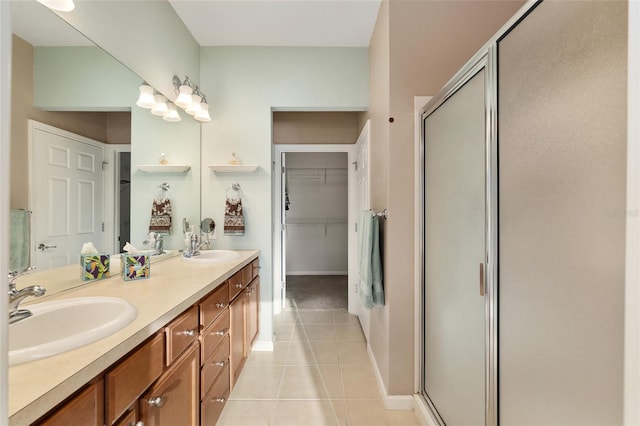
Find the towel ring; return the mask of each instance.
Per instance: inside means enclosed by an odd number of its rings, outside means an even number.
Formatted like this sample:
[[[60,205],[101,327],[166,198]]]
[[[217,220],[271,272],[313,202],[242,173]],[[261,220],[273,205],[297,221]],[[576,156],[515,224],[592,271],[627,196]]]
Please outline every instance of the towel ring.
[[[225,194],[227,199],[230,199],[229,195],[229,191],[235,191],[238,199],[242,198],[240,196],[241,189],[239,183],[233,183],[232,186],[226,189],[226,193]]]

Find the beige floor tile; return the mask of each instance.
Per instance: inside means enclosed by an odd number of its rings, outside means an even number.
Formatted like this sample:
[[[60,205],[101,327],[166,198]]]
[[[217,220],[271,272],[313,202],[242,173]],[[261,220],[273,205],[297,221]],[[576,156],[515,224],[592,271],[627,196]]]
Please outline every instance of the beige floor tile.
[[[306,333],[307,339],[310,341],[336,341],[336,332],[334,324],[303,324],[303,327]]]
[[[336,413],[330,400],[309,400],[305,401],[297,400],[278,400],[273,418],[273,426],[336,426],[340,424]]]
[[[361,400],[345,400],[348,425],[351,426],[419,426],[420,424],[413,411],[407,411],[385,410],[381,399],[365,399]]]
[[[275,325],[274,326],[275,341],[291,341],[292,335],[297,324],[287,323]]]
[[[288,356],[287,354],[285,365],[290,366],[316,366],[315,356],[312,349],[311,345],[307,342],[301,341],[300,342],[294,341],[295,342],[290,342],[289,347]]]
[[[339,366],[322,365],[318,367],[320,371],[321,376],[328,393],[328,397],[332,399],[340,399],[344,398],[344,394],[341,370]]]
[[[338,341],[365,341],[364,334],[359,324],[335,324],[336,332],[336,337]]]
[[[334,400],[331,400],[333,407],[334,411],[336,414],[338,421],[339,426],[347,426],[347,419],[345,401],[344,399],[338,399]]]
[[[312,341],[310,343],[314,353],[316,361],[318,365],[338,365],[339,361],[338,354],[338,347],[336,341]]]
[[[282,378],[284,367],[280,366],[256,365],[245,365],[235,386],[230,396],[231,400],[244,399],[276,399]]]
[[[278,399],[327,399],[328,393],[319,371],[317,367],[301,366],[284,366],[282,382],[278,395]]]
[[[296,311],[281,311],[281,312],[275,315],[274,316],[274,326],[276,326],[280,324],[290,324],[298,322],[298,318],[297,313]]]
[[[380,398],[377,382],[372,368],[369,363],[358,365],[343,365],[340,367],[342,376],[345,398],[349,399]]]
[[[360,324],[357,315],[351,314],[347,312],[349,311],[343,310],[335,310],[333,313],[334,323],[339,324],[351,324],[358,325]]]
[[[286,341],[276,341],[274,344],[274,351],[252,351],[247,360],[245,365],[285,365],[286,358],[289,350],[290,342]]]
[[[369,355],[367,351],[366,342],[362,341],[341,341],[337,343],[339,361],[341,365],[359,364],[366,363],[370,363]]]
[[[276,407],[277,401],[273,400],[241,401],[229,400],[225,406],[216,426],[267,426],[272,424],[271,419]]]
[[[301,323],[297,323],[294,328],[290,339],[292,341],[308,341],[305,329]]]
[[[299,310],[298,315],[303,324],[332,324],[334,323],[332,310],[308,310],[310,311]]]

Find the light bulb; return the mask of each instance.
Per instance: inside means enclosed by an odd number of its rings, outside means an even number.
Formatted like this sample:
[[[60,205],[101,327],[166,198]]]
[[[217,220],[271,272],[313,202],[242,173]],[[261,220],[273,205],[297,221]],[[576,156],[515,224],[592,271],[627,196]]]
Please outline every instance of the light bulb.
[[[153,97],[155,101],[150,113],[154,114],[152,115],[163,116],[168,111],[167,102],[167,98],[160,94],[158,94]]]
[[[149,109],[153,107],[155,102],[154,96],[153,94],[154,90],[150,85],[142,84],[139,88],[140,94],[138,99],[136,105],[140,107]]]
[[[175,102],[176,105],[182,108],[187,108],[192,102],[192,94],[193,90],[190,86],[184,85],[179,86],[179,95]]]
[[[163,120],[170,122],[177,122],[181,121],[181,118],[177,110],[176,105],[172,103],[168,103],[167,106],[168,110],[166,114],[163,116]]]
[[[201,110],[201,96],[197,95],[198,94],[193,94],[192,97],[193,102],[186,108],[186,112],[191,115],[194,116]]]
[[[207,122],[211,121],[211,117],[208,110],[209,110],[209,105],[205,102],[201,102],[200,105],[201,109],[200,110],[194,117],[197,121],[203,122]]]

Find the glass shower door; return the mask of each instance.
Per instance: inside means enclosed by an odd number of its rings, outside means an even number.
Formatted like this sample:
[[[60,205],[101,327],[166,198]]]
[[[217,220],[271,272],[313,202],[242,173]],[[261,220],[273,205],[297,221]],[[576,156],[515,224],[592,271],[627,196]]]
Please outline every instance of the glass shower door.
[[[485,69],[480,67],[435,109],[424,116],[424,179],[423,188],[424,206],[423,333],[423,366],[422,391],[444,425],[485,425],[485,408],[486,322],[484,288],[484,263],[486,258],[485,157],[486,136],[485,93]]]

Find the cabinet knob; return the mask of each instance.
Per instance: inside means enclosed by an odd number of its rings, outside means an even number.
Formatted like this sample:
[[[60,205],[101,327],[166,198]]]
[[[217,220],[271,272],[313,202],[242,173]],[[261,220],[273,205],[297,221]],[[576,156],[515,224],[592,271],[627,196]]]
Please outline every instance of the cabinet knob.
[[[224,367],[224,366],[226,362],[224,361],[220,361],[216,362],[213,362],[212,364],[213,366]]]
[[[227,332],[226,328],[225,330],[218,330],[213,332],[212,334],[219,336],[224,336]]]
[[[191,329],[190,330],[186,330],[180,333],[186,336],[191,337],[195,336],[196,333],[195,330]]]
[[[212,402],[223,403],[226,401],[225,397],[219,397],[221,398],[216,398],[212,399]]]
[[[235,284],[235,287],[238,288],[242,288],[245,286],[241,283],[237,284]]]
[[[149,399],[148,404],[151,407],[162,407],[163,403],[164,405],[164,400],[162,396],[157,396],[159,397],[151,398]]]
[[[226,304],[222,302],[216,303],[215,307],[221,309],[227,306],[226,305]]]

